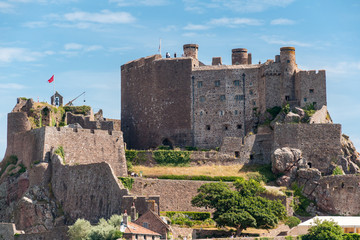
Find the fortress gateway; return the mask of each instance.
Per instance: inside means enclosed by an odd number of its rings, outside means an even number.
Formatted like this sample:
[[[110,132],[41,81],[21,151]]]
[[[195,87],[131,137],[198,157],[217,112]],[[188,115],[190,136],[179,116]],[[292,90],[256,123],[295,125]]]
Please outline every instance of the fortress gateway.
[[[221,57],[213,57],[211,66],[205,65],[198,60],[198,44],[187,44],[183,46],[184,52],[184,57],[176,58],[163,58],[159,55],[154,55],[129,62],[121,66],[121,104],[122,128],[128,148],[143,149],[152,148],[160,145],[189,146],[195,146],[203,148],[212,148],[219,147],[225,137],[235,137],[242,138],[255,130],[258,124],[262,122],[267,109],[277,106],[282,106],[288,103],[293,107],[297,106],[304,107],[309,104],[313,104],[317,110],[326,104],[326,86],[325,71],[304,71],[297,68],[294,47],[282,47],[279,55],[275,55],[275,60],[269,60],[262,64],[252,64],[251,55],[245,48],[232,49],[232,65],[222,65]]]

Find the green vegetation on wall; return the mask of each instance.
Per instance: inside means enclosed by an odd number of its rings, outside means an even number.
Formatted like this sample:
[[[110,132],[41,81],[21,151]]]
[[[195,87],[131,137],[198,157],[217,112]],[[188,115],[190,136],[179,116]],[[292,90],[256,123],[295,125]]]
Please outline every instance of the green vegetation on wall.
[[[82,106],[64,106],[63,108],[65,112],[70,112],[75,114],[79,114],[86,115],[90,114],[91,110],[91,107],[89,106],[84,105]]]
[[[200,220],[202,221],[207,219],[211,217],[211,214],[208,212],[200,212],[182,211],[166,211],[161,213],[170,218],[171,218],[176,214],[180,213],[183,214],[190,219],[195,220]]]
[[[58,155],[62,158],[63,162],[63,164],[66,164],[65,158],[65,154],[64,150],[62,146],[60,146],[53,152]]]
[[[125,188],[126,188],[130,190],[132,189],[132,186],[134,182],[134,179],[130,177],[119,177],[117,178],[121,181]]]
[[[3,160],[0,164],[1,169],[0,172],[0,176],[2,176],[2,175],[5,171],[9,165],[16,165],[18,161],[18,157],[16,155],[13,155],[9,156],[3,159]]]
[[[311,201],[306,197],[302,194],[302,188],[300,187],[295,183],[294,182],[291,186],[291,187],[294,192],[294,209],[296,213],[297,214],[301,216],[310,216],[306,209],[310,205]]]
[[[185,166],[189,164],[191,152],[190,151],[170,150],[157,150],[153,151],[153,159],[160,165],[180,166]]]
[[[332,173],[332,175],[344,175],[344,173],[341,167],[340,166],[336,166]]]

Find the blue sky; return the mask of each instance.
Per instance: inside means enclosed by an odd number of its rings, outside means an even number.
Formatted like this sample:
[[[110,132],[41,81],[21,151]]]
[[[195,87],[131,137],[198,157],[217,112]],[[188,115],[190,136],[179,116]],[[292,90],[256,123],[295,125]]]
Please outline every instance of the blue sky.
[[[231,64],[231,48],[246,47],[253,55],[253,62],[263,62],[274,57],[282,46],[292,46],[296,48],[297,63],[300,68],[308,70],[325,69],[327,74],[327,93],[328,107],[334,122],[342,124],[344,133],[349,135],[360,150],[360,130],[358,123],[360,116],[359,78],[360,74],[360,1],[354,0],[341,1],[319,0],[197,0],[99,0],[93,1],[76,0],[0,0],[0,155],[3,156],[6,146],[6,119],[16,102],[16,98],[22,96],[48,102],[53,90],[53,85],[46,82],[54,73],[56,88],[64,97],[66,103],[84,91],[86,103],[96,110],[103,109],[105,117],[120,118],[120,65],[132,60],[157,53],[160,37],[162,41],[162,55],[166,52],[181,54],[183,43],[199,43],[199,60],[210,65],[212,56],[221,56],[224,64]],[[74,103],[83,104],[84,98],[82,97]]]

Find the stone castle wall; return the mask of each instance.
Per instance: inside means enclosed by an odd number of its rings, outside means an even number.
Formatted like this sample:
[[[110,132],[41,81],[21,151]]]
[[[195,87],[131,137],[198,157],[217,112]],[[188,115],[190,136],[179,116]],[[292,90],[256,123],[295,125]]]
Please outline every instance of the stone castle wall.
[[[64,148],[65,156],[65,162],[68,164],[83,164],[103,162],[108,162],[111,166],[117,176],[126,176],[127,172],[124,147],[122,133],[114,131],[110,132],[101,130],[77,129],[68,128],[42,127],[42,128],[30,130],[30,131],[13,134],[8,144],[6,155],[15,155],[29,168],[31,164],[37,161],[49,161],[49,153],[52,149],[56,149],[61,146]]]
[[[129,149],[133,148],[138,149],[145,149],[157,147],[165,140],[176,146],[183,146],[192,145],[190,110],[191,105],[190,98],[191,72],[193,65],[197,61],[191,58],[183,58],[161,59],[161,55],[156,55],[136,60],[121,66],[121,104],[122,130],[124,133],[124,139]]]
[[[296,148],[302,150],[302,156],[310,167],[316,168],[323,172],[328,174],[328,169],[332,162],[337,162],[337,161],[341,155],[341,124],[276,124],[274,128],[274,144],[273,149],[285,147]]]
[[[86,116],[78,114],[74,114],[70,112],[66,112],[66,124],[72,124],[79,123],[83,129],[97,129],[113,131],[120,131],[121,127],[120,128],[121,122],[120,120],[112,119],[108,119],[101,121],[91,121],[90,116]]]
[[[326,94],[326,81],[325,70],[321,70],[317,72],[313,70],[314,71],[301,71],[297,72],[295,76],[296,88],[296,95],[300,102],[300,107],[304,107],[307,105],[315,103],[314,105],[316,109],[321,109],[322,106],[327,105]]]
[[[354,175],[339,175],[335,176],[330,176],[324,177],[320,179],[314,193],[316,201],[318,207],[327,212],[332,214],[349,216],[350,215],[354,216],[360,214],[360,206],[359,202],[360,194],[360,176]]]
[[[193,126],[196,146],[206,148],[214,148],[221,145],[223,137],[243,137],[247,133],[251,131],[253,127],[252,125],[254,109],[259,107],[258,81],[259,77],[259,70],[258,65],[243,65],[225,66],[222,65],[218,66],[206,66],[195,68],[193,71],[192,98],[193,104]]]

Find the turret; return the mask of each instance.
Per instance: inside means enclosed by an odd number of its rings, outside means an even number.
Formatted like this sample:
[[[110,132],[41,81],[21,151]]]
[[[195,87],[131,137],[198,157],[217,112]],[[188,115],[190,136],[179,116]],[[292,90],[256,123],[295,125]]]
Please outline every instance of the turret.
[[[294,47],[284,47],[280,48],[280,61],[282,65],[288,67],[286,68],[293,68],[293,70],[295,70],[296,66],[295,49]],[[290,69],[288,69],[289,72]],[[293,71],[291,72],[292,74],[293,72]]]
[[[235,49],[232,49],[232,65],[247,64],[249,64],[248,57],[247,49],[243,48],[239,48]]]
[[[196,44],[185,44],[184,46],[183,44],[184,56],[187,57],[191,57],[195,59],[198,59],[198,47],[200,47]]]
[[[293,47],[284,47],[280,48],[280,58],[282,74],[283,82],[283,88],[282,99],[283,103],[289,102],[296,101],[295,90],[295,72],[297,68],[295,56],[295,48]]]

